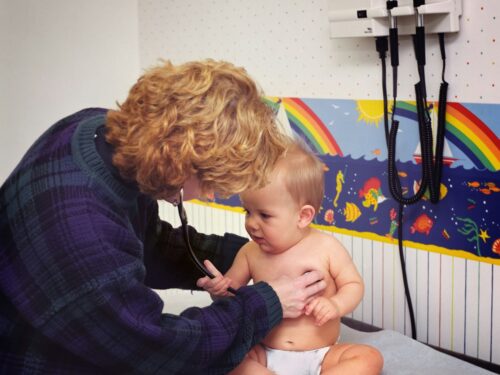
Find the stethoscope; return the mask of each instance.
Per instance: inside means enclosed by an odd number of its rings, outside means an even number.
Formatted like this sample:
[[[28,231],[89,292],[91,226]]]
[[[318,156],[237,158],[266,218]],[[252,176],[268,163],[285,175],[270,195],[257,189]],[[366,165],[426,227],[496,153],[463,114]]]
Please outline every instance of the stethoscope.
[[[178,208],[178,212],[181,223],[183,236],[189,255],[191,259],[194,263],[197,268],[205,275],[212,279],[215,277],[210,271],[206,269],[202,263],[197,257],[190,243],[189,234],[187,215],[183,205],[183,189],[181,188],[179,195],[179,201],[175,200],[172,204]],[[236,296],[237,291],[231,287],[226,290]]]

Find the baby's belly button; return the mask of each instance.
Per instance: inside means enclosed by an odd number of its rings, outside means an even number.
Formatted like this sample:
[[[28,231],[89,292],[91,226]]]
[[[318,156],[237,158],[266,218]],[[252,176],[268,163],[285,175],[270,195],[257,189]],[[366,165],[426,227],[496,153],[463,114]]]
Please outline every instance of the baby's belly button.
[[[289,350],[293,350],[296,349],[297,345],[297,343],[295,341],[291,340],[285,340],[284,343],[284,348]]]

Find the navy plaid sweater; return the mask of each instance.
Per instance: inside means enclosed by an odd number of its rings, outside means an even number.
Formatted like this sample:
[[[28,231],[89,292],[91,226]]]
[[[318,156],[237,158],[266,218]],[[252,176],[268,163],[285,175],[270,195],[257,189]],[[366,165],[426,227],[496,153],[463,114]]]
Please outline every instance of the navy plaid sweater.
[[[184,248],[180,231],[158,218],[158,207],[155,201],[142,194],[133,186],[123,182],[98,151],[95,139],[96,131],[104,126],[106,110],[93,108],[81,111],[61,120],[45,132],[33,145],[0,189],[0,374],[154,374],[225,374],[241,361],[247,351],[260,340],[281,320],[282,310],[275,293],[265,282],[241,288],[237,296],[219,301],[206,308],[189,308],[178,316],[162,313],[163,302],[151,288],[195,288],[195,280],[201,276],[191,263]],[[223,272],[229,267],[244,239],[228,234],[223,236],[203,235],[190,228],[190,238],[200,259],[211,259]]]

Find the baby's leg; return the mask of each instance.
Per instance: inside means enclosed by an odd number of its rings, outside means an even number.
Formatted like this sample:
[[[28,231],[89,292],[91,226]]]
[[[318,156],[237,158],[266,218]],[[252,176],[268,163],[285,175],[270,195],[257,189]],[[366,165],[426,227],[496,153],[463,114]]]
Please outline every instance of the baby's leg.
[[[227,375],[243,375],[247,374],[258,375],[270,375],[274,373],[267,369],[267,360],[266,353],[264,349],[261,345],[255,345],[247,354],[242,362],[231,372]]]
[[[329,352],[325,356],[322,363],[321,370],[322,375],[334,374],[337,375],[345,374],[354,375],[359,374],[368,375],[372,375],[380,374],[383,367],[383,358],[380,352],[371,346],[358,344],[336,344],[330,348]]]

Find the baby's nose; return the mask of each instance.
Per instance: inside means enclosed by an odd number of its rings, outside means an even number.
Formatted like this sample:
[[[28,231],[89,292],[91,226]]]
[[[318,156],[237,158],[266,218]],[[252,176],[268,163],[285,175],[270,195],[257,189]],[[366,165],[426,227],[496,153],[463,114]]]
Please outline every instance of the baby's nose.
[[[247,217],[245,221],[247,228],[252,229],[257,229],[258,227],[257,221],[254,219],[250,217]]]

